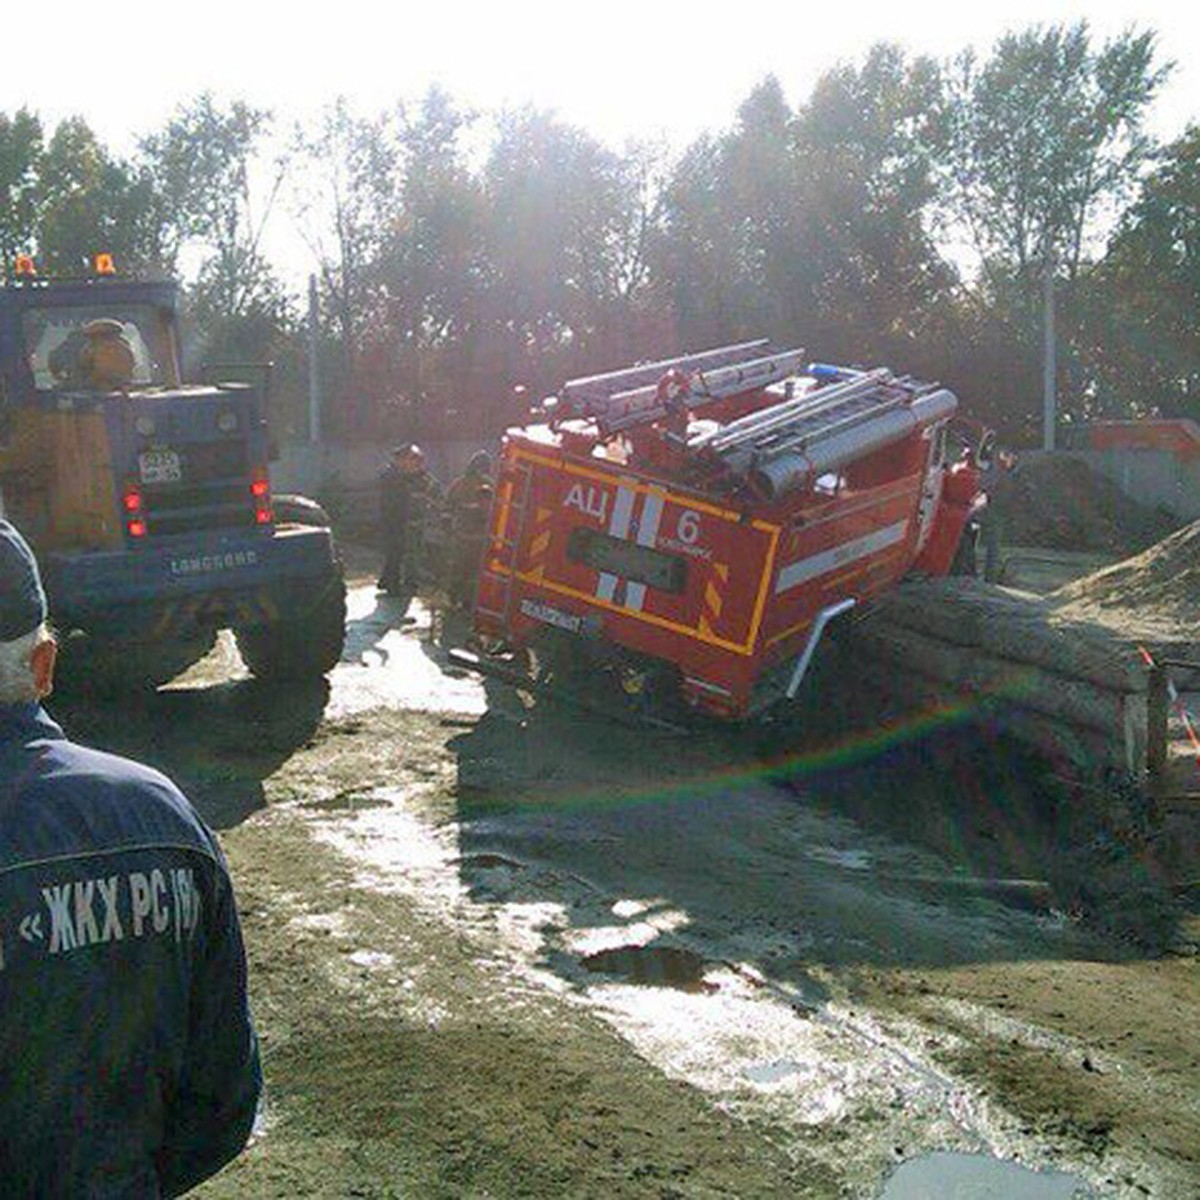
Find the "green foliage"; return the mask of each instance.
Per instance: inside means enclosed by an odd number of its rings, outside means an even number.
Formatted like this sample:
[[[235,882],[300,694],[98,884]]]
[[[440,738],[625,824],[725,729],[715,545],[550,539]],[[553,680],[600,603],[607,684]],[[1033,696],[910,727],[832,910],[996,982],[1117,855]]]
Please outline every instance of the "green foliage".
[[[1200,127],[1194,126],[1163,155],[1157,169],[1147,180],[1139,200],[1126,215],[1090,281],[1086,319],[1086,353],[1095,378],[1094,409],[1100,414],[1119,417],[1154,412],[1200,420]]]
[[[40,119],[23,107],[12,118],[0,112],[0,255],[7,271],[18,253],[27,252],[33,248],[36,233],[38,180],[43,150],[43,133]]]
[[[1063,265],[1071,278],[1077,272],[1098,218],[1109,217],[1134,188],[1152,144],[1142,128],[1146,111],[1170,70],[1154,66],[1154,34],[1126,32],[1095,50],[1085,21],[1072,26],[1037,27],[1003,36],[982,65],[970,51],[960,56],[947,73],[947,89],[940,113],[945,161],[954,214],[968,226],[981,258],[1023,279],[1048,261]]]
[[[158,199],[152,182],[145,169],[112,158],[82,118],[71,118],[58,125],[39,161],[37,194],[39,250],[43,268],[53,275],[74,276],[86,272],[96,252],[112,253],[125,270],[147,273],[162,270],[166,264]]]
[[[670,280],[684,340],[691,344],[764,333],[780,339],[804,338],[821,356],[851,359],[884,358],[898,351],[910,363],[947,300],[952,276],[936,254],[923,218],[931,194],[930,155],[924,128],[937,88],[936,70],[926,59],[909,63],[895,47],[877,46],[861,68],[843,66],[822,77],[805,107],[791,113],[777,81],[768,78],[741,106],[735,128],[720,139],[702,138],[684,157],[667,190],[659,266]]]
[[[129,161],[112,155],[79,117],[47,133],[34,113],[0,114],[0,254],[34,249],[49,270],[74,271],[96,250],[112,250],[122,269],[187,274],[187,361],[275,360],[281,432],[304,427],[307,326],[263,251],[262,235],[281,194],[317,268],[324,426],[336,438],[389,438],[491,433],[524,414],[514,384],[543,395],[571,375],[759,335],[837,361],[884,363],[952,385],[970,410],[1017,441],[1035,438],[1040,396],[1041,284],[1047,261],[1058,270],[1060,388],[1068,418],[1160,411],[1196,414],[1200,372],[1196,319],[1200,134],[1195,129],[1157,161],[1143,120],[1168,71],[1156,64],[1153,34],[1128,32],[1097,48],[1083,24],[1033,28],[1003,36],[987,56],[964,55],[943,66],[884,44],[825,73],[794,108],[778,79],[766,78],[743,100],[730,129],[703,135],[671,162],[654,146],[609,147],[549,112],[528,108],[478,116],[434,86],[419,104],[364,118],[342,98],[290,137],[286,155],[272,161],[270,113],[200,95],[143,140]]]

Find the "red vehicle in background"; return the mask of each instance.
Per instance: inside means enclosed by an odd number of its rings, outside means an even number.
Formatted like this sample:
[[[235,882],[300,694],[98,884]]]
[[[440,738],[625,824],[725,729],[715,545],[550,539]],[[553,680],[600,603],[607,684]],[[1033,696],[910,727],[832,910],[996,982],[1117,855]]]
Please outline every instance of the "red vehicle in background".
[[[613,675],[628,694],[660,697],[723,718],[744,718],[796,693],[826,623],[884,591],[911,572],[943,576],[951,571],[980,498],[978,467],[970,450],[956,463],[947,462],[948,429],[959,405],[950,390],[891,372],[805,365],[803,351],[769,352],[765,342],[753,342],[571,381],[532,424],[508,430],[503,440],[488,542],[481,562],[474,622],[479,643],[505,653],[527,653],[540,670],[583,691]]]

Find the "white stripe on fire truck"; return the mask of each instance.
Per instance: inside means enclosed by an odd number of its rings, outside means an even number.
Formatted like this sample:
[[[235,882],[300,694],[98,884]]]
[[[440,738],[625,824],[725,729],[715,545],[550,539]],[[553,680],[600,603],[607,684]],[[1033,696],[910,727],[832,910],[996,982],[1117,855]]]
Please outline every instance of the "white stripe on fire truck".
[[[624,540],[628,535],[636,494],[632,489],[624,486],[618,486],[608,530],[609,535]],[[597,598],[611,602],[614,601],[619,576],[608,572],[599,572],[596,592]]]
[[[636,539],[638,545],[652,548],[656,545],[659,527],[664,504],[663,494],[655,491],[648,491],[645,496]],[[645,599],[646,585],[638,582],[628,581],[626,585],[625,607],[634,611],[641,611]]]
[[[776,595],[852,562],[858,561],[902,541],[907,533],[908,523],[906,519],[852,541],[840,544],[818,554],[787,564],[780,569],[775,588]]]

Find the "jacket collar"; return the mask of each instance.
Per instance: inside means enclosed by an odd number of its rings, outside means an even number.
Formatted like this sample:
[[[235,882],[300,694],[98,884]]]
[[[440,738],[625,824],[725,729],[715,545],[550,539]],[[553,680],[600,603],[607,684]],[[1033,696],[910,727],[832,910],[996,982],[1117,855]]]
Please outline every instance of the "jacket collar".
[[[63,740],[65,736],[61,728],[55,723],[38,703],[31,702],[0,706],[0,744],[26,743],[36,740]]]

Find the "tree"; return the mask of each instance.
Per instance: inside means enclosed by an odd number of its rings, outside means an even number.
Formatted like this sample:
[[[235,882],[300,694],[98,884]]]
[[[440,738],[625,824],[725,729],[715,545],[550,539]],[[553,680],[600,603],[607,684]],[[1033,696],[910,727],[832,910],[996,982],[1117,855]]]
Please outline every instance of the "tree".
[[[936,348],[945,337],[945,322],[955,279],[931,240],[929,214],[935,190],[932,178],[934,139],[931,115],[936,109],[940,81],[935,63],[926,58],[908,59],[895,45],[879,44],[871,48],[861,66],[838,67],[822,76],[797,119],[798,195],[797,270],[804,266],[791,285],[800,303],[795,319],[821,344],[823,353],[863,360],[897,360],[910,370],[940,366],[945,361]]]
[[[985,270],[998,268],[1026,283],[1040,276],[1046,262],[1057,263],[1074,279],[1089,245],[1132,192],[1153,145],[1142,126],[1147,109],[1171,69],[1154,65],[1154,34],[1126,32],[1094,51],[1086,21],[1072,26],[1037,27],[1003,36],[982,65],[968,50],[948,68],[941,117],[951,215],[967,227]]]
[[[37,116],[22,108],[12,117],[0,113],[0,258],[5,273],[11,270],[16,255],[33,249],[36,228],[38,179],[43,147],[43,133],[41,123]]]
[[[395,138],[395,174],[388,213],[371,273],[371,298],[367,334],[372,350],[369,366],[382,409],[378,418],[406,436],[422,435],[431,416],[446,418],[442,425],[461,428],[457,405],[471,390],[473,343],[481,323],[481,297],[485,275],[484,202],[481,188],[467,167],[461,142],[475,119],[440,88],[433,87],[415,110],[400,109]]]
[[[261,215],[258,210],[260,188],[255,188],[258,148],[269,127],[270,115],[236,100],[222,110],[207,93],[179,109],[163,130],[144,139],[141,148],[146,167],[165,214],[162,232],[166,261],[175,265],[184,247],[195,248],[202,257],[195,282],[188,295],[187,315],[192,335],[184,349],[187,359],[273,359],[289,332],[290,315],[288,299],[260,248],[263,229],[282,182],[284,165],[277,162],[267,182]]]
[[[145,274],[159,272],[170,265],[163,239],[164,226],[159,200],[148,172],[142,167],[113,158],[82,118],[72,117],[60,123],[39,159],[36,192],[38,252],[47,271],[68,276],[87,270],[95,254],[102,251],[113,254],[122,270]]]
[[[1134,191],[1154,148],[1143,127],[1146,112],[1170,68],[1155,66],[1154,34],[1127,32],[1095,49],[1085,22],[1071,26],[1037,27],[1002,37],[982,64],[968,51],[947,67],[938,130],[943,157],[943,231],[965,231],[974,250],[978,271],[966,295],[967,341],[964,365],[988,363],[988,416],[1013,439],[1031,440],[1040,421],[1043,290],[1048,275],[1058,281],[1055,287],[1059,411],[1069,419],[1086,413],[1089,390],[1077,336],[1091,262]]]
[[[1155,412],[1200,420],[1200,127],[1192,126],[1164,155],[1110,243],[1107,255],[1092,275],[1085,355],[1095,380],[1091,403],[1097,414],[1123,416]]]
[[[684,154],[666,189],[658,257],[660,269],[667,274],[683,341],[692,347],[771,333],[788,324],[789,313],[779,307],[786,289],[775,273],[794,262],[797,167],[793,117],[777,79],[768,76],[740,105],[734,129],[719,138],[703,136]]]
[[[740,107],[735,127],[720,138],[702,137],[683,157],[667,191],[660,266],[668,274],[684,342],[692,346],[763,334],[790,344],[802,339],[824,357],[885,360],[895,349],[911,364],[934,315],[945,306],[953,279],[932,244],[924,217],[932,194],[927,117],[937,94],[937,72],[929,60],[908,61],[896,47],[874,46],[861,66],[845,65],[826,73],[797,112],[790,111],[777,79],[764,79]]]
[[[262,215],[256,212],[257,193],[252,187],[257,150],[269,126],[270,114],[235,100],[223,111],[207,93],[181,108],[161,132],[145,137],[141,148],[155,187],[171,220],[163,234],[170,262],[176,262],[182,247],[194,242],[206,256],[201,272],[203,287],[209,289],[211,310],[233,320],[254,308],[272,307],[278,287],[260,251],[261,235],[282,181],[283,165],[278,163],[267,185]]]
[[[630,214],[636,207],[632,193],[634,183],[622,158],[577,128],[561,122],[550,113],[527,109],[502,115],[499,136],[483,173],[489,208],[489,247],[495,313],[523,342],[527,353],[569,361],[570,352],[595,331],[600,315],[630,281],[627,258]]]
[[[315,131],[297,129],[294,139],[294,162],[302,165],[296,195],[296,214],[302,236],[316,258],[324,303],[338,331],[341,365],[345,376],[353,373],[368,312],[371,265],[377,260],[394,214],[399,158],[391,117],[384,115],[372,121],[355,116],[342,96],[325,110]]]

